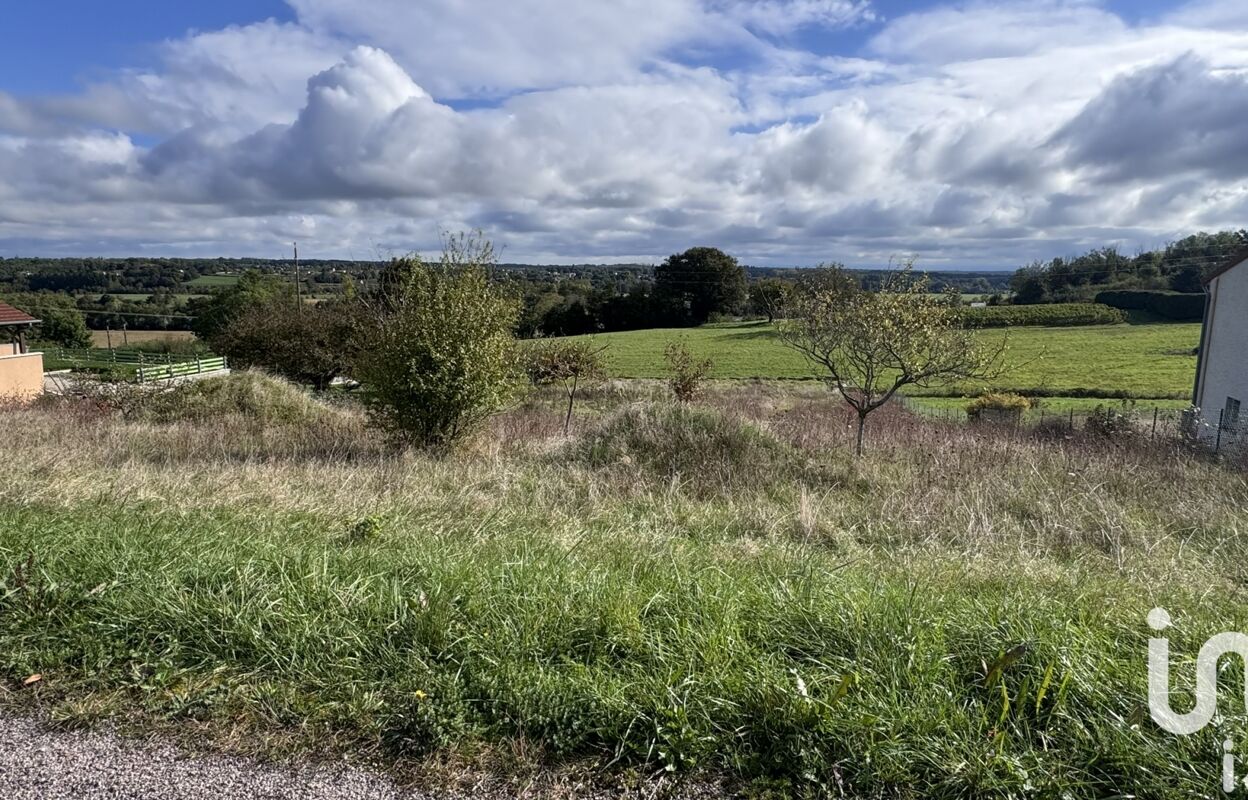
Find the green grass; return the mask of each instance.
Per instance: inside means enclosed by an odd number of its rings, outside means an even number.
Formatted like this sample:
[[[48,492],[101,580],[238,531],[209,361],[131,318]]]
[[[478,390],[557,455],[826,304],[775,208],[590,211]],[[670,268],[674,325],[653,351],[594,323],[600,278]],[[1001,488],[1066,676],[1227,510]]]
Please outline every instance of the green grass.
[[[1099,406],[1108,408],[1143,419],[1151,420],[1155,408],[1169,422],[1176,420],[1180,411],[1190,407],[1190,400],[1151,399],[1133,400],[1123,400],[1092,398],[1046,397],[1035,399],[1035,405],[1024,415],[1027,420],[1036,421],[1048,417],[1061,417],[1073,412],[1076,418],[1086,415]],[[911,408],[923,412],[930,412],[940,416],[963,416],[970,398],[921,396],[910,399]]]
[[[932,423],[887,411],[871,429],[868,457],[852,460],[841,408],[812,386],[712,387],[696,410],[645,403],[648,387],[603,389],[584,398],[573,438],[561,437],[561,398],[543,394],[498,419],[476,447],[441,459],[393,451],[372,438],[352,408],[273,416],[224,396],[214,412],[156,423],[81,413],[71,400],[8,412],[7,479],[0,483],[0,702],[39,710],[64,726],[118,718],[149,727],[182,725],[198,740],[219,731],[250,748],[360,754],[397,769],[436,762],[488,763],[490,753],[540,765],[583,765],[594,775],[722,776],[757,793],[890,797],[1190,797],[1216,794],[1222,737],[1243,741],[1246,718],[1228,685],[1220,724],[1191,737],[1170,737],[1150,721],[1145,697],[1148,609],[1164,604],[1174,616],[1175,680],[1183,688],[1200,642],[1218,630],[1248,630],[1244,476],[1174,448],[1083,437],[1057,440]],[[291,395],[253,375],[237,381],[257,398]]]
[[[239,276],[235,275],[202,275],[186,283],[186,286],[193,287],[227,287],[235,285],[239,281]]]
[[[988,385],[963,385],[942,391],[947,394],[973,394],[988,388],[1024,390],[1041,389],[1054,394],[1066,394],[1083,388],[1105,393],[1120,392],[1136,397],[1177,399],[1190,395],[1197,361],[1192,352],[1199,342],[1200,324],[1159,323],[1065,328],[1024,327],[1003,332],[992,329],[981,334],[988,342],[1009,335],[1008,374]],[[657,378],[667,374],[662,353],[666,342],[682,339],[696,356],[713,358],[712,378],[810,379],[813,375],[800,355],[784,346],[772,327],[763,322],[704,326],[696,329],[660,329],[596,335],[594,340],[610,346],[606,354],[613,375],[630,378]]]
[[[104,354],[98,357],[62,359],[46,354],[44,358],[44,368],[45,372],[68,370],[90,373],[103,373],[115,375],[121,377],[127,377],[135,375],[140,366],[136,364],[114,363]]]

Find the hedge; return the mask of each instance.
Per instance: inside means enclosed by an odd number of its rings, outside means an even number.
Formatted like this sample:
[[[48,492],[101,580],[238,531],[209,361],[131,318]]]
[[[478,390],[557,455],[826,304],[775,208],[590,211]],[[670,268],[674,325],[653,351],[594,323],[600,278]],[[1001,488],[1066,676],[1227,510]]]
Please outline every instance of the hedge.
[[[1204,317],[1205,295],[1201,293],[1180,293],[1171,291],[1151,290],[1107,290],[1097,294],[1095,298],[1096,302],[1120,309],[1148,311],[1166,318],[1179,321],[1199,321]]]
[[[991,306],[964,309],[964,324],[968,327],[984,328],[1022,326],[1076,326],[1116,324],[1126,322],[1126,315],[1122,310],[1099,304],[1077,303],[1058,304]]]

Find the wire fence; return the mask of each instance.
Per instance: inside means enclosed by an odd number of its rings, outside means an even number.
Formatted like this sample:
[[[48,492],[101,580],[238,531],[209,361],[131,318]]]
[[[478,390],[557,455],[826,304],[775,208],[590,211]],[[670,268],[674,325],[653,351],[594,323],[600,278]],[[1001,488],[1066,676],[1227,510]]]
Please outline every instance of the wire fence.
[[[954,423],[979,424],[1072,433],[1087,432],[1112,436],[1125,436],[1163,443],[1183,442],[1198,445],[1218,455],[1240,455],[1248,453],[1248,428],[1240,419],[1226,420],[1224,411],[1210,416],[1202,414],[1199,409],[1157,405],[1144,400],[1122,401],[1107,399],[1103,402],[1074,408],[1045,408],[1043,404],[1028,411],[1000,411],[980,414],[977,418],[970,416],[965,406],[933,405],[931,399],[903,397],[900,403],[913,413]]]

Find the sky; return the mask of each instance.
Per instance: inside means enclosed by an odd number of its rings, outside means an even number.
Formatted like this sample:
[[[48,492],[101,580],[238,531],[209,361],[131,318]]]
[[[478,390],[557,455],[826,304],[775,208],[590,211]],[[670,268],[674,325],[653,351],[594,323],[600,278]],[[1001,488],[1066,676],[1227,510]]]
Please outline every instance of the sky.
[[[440,233],[480,229],[502,249],[504,260],[537,263],[650,262],[695,245],[719,246],[751,265],[876,265],[912,256],[928,269],[1005,268],[1112,244],[1132,252],[1199,231],[1248,227],[1248,2],[1241,0],[971,0],[967,2],[868,0],[220,0],[205,4],[145,0],[51,0],[12,4],[0,13],[0,256],[284,256],[296,240],[303,258],[366,258],[437,250]]]

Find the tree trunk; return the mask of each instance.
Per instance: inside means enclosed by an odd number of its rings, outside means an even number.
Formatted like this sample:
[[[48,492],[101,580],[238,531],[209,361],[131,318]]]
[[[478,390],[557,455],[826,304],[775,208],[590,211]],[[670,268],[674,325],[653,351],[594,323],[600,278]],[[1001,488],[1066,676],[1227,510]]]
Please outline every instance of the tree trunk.
[[[866,418],[865,414],[859,413],[858,418],[858,425],[856,441],[856,456],[861,457],[864,451],[863,447]]]

